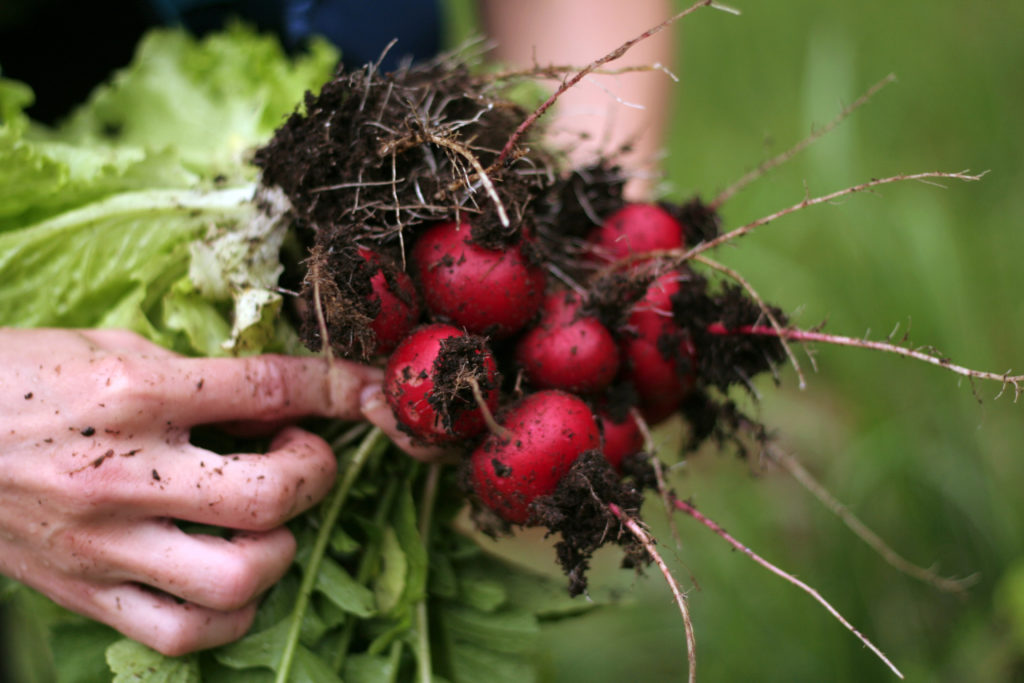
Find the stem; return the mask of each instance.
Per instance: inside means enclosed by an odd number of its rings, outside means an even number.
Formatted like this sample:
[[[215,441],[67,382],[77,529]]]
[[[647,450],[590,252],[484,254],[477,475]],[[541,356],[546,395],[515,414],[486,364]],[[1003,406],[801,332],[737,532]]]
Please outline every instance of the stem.
[[[428,596],[425,594],[423,599],[417,605],[416,613],[417,629],[417,639],[416,644],[418,667],[418,680],[422,683],[430,683],[432,679],[432,666],[429,636]],[[425,550],[429,553],[430,547],[430,536],[433,513],[436,499],[441,469],[441,464],[434,463],[428,470],[421,501],[419,532]]]
[[[401,640],[397,640],[392,644],[389,656],[389,662],[391,669],[391,675],[388,683],[393,683],[397,680],[398,670],[399,672],[400,659],[403,647],[403,643]]]
[[[340,434],[330,442],[331,447],[334,452],[338,452],[356,441],[365,437],[366,433],[370,430],[371,426],[367,423],[356,423]]]
[[[925,568],[912,563],[891,548],[886,542],[867,526],[819,482],[807,470],[795,457],[768,444],[764,451],[766,456],[784,469],[827,508],[837,516],[853,533],[867,544],[889,564],[900,572],[931,585],[939,590],[963,596],[970,585],[976,582],[978,576],[974,575],[960,579],[942,577],[932,568]]]
[[[302,580],[291,617],[291,622],[281,657],[278,664],[275,683],[287,683],[298,644],[302,622],[312,594],[319,568],[320,562],[326,551],[331,532],[350,491],[361,470],[375,449],[376,444],[385,437],[379,428],[374,428],[366,436],[353,454],[339,483],[324,507],[324,515],[312,551],[310,559]]]
[[[787,573],[761,557],[733,537],[715,522],[698,511],[690,504],[673,496],[672,502],[675,508],[691,516],[729,543],[732,547],[746,555],[756,563],[773,574],[794,585],[809,595],[821,605],[848,630],[852,633],[869,649],[891,669],[900,679],[904,679],[904,675],[895,666],[880,650],[847,620],[813,588],[792,575]]]
[[[917,349],[913,349],[888,342],[870,340],[807,330],[788,328],[779,330],[763,325],[745,325],[729,330],[719,323],[713,323],[706,328],[709,333],[720,335],[731,335],[735,334],[769,336],[804,342],[817,342],[875,350],[911,358],[939,367],[968,378],[1001,382],[1003,386],[1002,394],[1007,386],[1013,386],[1016,401],[1023,391],[1024,375],[1011,375],[1007,372],[1002,374],[975,370],[953,363],[948,358],[942,357]]]
[[[366,585],[378,561],[382,538],[378,535],[369,545],[360,560],[355,579],[360,585]],[[390,477],[373,517],[373,527],[378,529],[382,527],[390,514],[399,481],[398,477]],[[340,673],[350,646],[351,640],[354,635],[356,620],[347,618],[345,625],[339,638],[332,663],[335,672]]]
[[[684,593],[662,557],[657,551],[654,540],[641,526],[635,519],[623,512],[619,506],[613,503],[608,503],[608,509],[634,536],[644,547],[647,553],[654,559],[670,588],[683,619],[686,639],[689,668],[688,683],[696,683],[696,645],[693,626]]]

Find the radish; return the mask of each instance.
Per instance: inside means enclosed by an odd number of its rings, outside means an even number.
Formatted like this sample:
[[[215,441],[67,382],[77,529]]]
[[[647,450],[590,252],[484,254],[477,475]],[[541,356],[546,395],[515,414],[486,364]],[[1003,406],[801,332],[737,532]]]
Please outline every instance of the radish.
[[[604,445],[603,452],[606,459],[617,471],[621,472],[621,464],[625,457],[643,451],[644,438],[636,419],[632,413],[627,413],[625,419],[616,422],[609,413],[599,410],[597,414],[597,418],[602,427]]]
[[[528,261],[523,252],[521,242],[504,250],[484,248],[469,241],[470,224],[447,221],[435,224],[419,236],[412,251],[411,262],[425,299],[426,307],[435,317],[463,327],[470,333],[491,335],[496,338],[507,337],[519,330],[533,317],[543,298],[546,278],[544,270]]]
[[[684,228],[667,210],[655,204],[632,203],[626,205],[608,217],[603,224],[593,230],[587,239],[595,256],[602,261],[613,262],[632,254],[657,250],[682,248],[684,244]]]
[[[486,427],[486,421],[474,394],[479,393],[490,412],[496,409],[498,400],[497,366],[493,357],[481,338],[468,335],[453,326],[434,324],[417,328],[394,350],[385,368],[384,394],[399,423],[412,434],[429,443],[437,444],[450,443],[477,435]]]
[[[674,321],[671,298],[679,291],[681,281],[687,278],[682,272],[673,270],[657,278],[649,287],[645,294],[634,306],[628,321],[628,331],[633,334],[622,341],[623,354],[627,361],[626,375],[636,389],[644,417],[650,424],[657,424],[672,414],[695,383],[695,348],[687,333]]]
[[[516,346],[516,360],[524,370],[528,379],[535,387],[559,389],[580,393],[595,393],[607,387],[615,377],[619,367],[619,352],[611,333],[597,318],[580,314],[582,303],[574,292],[556,292],[545,297],[539,323],[522,336]]]
[[[385,354],[390,353],[418,322],[421,312],[418,294],[410,276],[391,264],[386,264],[380,254],[363,247],[358,248],[359,255],[375,270],[369,281],[373,292],[367,297],[380,303],[379,311],[370,325],[377,339],[376,354]]]
[[[508,522],[522,525],[530,522],[530,505],[536,498],[553,493],[578,456],[588,450],[600,448],[601,440],[599,429],[591,410],[582,400],[570,394],[555,390],[545,390],[528,395],[498,416],[499,422],[507,431],[505,435],[491,434],[472,453],[470,463],[471,478],[474,489],[481,502]]]

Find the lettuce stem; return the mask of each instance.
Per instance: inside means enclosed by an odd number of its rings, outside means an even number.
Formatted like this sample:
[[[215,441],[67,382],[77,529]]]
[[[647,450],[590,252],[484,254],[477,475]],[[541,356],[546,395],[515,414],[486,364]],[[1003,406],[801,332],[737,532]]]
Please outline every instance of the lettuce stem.
[[[361,558],[355,579],[360,585],[366,585],[376,567],[380,557],[381,535],[379,534],[368,545]],[[374,528],[382,529],[391,513],[392,507],[399,482],[399,478],[391,478],[386,485],[373,519]],[[336,646],[334,659],[331,663],[334,671],[340,674],[345,662],[357,622],[354,618],[348,617],[346,621],[343,630]]]
[[[432,679],[432,666],[429,637],[428,592],[424,594],[416,609],[416,620],[417,640],[416,644],[418,668],[418,677],[419,683],[430,683]],[[419,534],[425,550],[429,556],[430,544],[430,534],[434,509],[441,469],[441,465],[435,463],[430,466],[424,486],[421,502]]]

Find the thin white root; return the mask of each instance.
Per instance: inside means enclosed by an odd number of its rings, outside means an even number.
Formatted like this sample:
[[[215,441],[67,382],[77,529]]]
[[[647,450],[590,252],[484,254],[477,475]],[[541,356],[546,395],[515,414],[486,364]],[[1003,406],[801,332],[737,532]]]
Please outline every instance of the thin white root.
[[[463,147],[443,138],[436,136],[429,136],[429,141],[464,157],[468,163],[472,166],[490,199],[494,204],[502,226],[508,228],[510,223],[506,210],[487,172],[477,158]]]
[[[901,679],[905,678],[901,671],[869,640],[844,617],[815,589],[761,557],[733,537],[715,522],[701,513],[688,503],[677,498],[673,498],[673,504],[676,509],[691,516],[725,540],[735,549],[741,552],[765,569],[802,590],[809,595],[822,606],[849,631],[853,634],[887,666],[896,675]]]
[[[314,262],[313,266],[314,270],[313,275],[313,294],[316,316],[321,339],[323,356],[330,367],[333,362],[333,353],[329,339],[328,330],[321,300],[321,295],[319,283],[319,266]]]
[[[880,90],[897,79],[895,75],[891,73],[872,86],[854,102],[845,108],[831,121],[823,127],[813,132],[787,150],[763,162],[720,193],[709,205],[711,209],[716,210],[732,197],[754,181],[762,177],[770,171],[788,161],[838,126],[856,110],[865,104]]]
[[[493,166],[499,166],[508,159],[516,145],[522,137],[535,123],[540,117],[544,115],[562,94],[575,85],[587,75],[622,56],[638,43],[663,30],[673,23],[702,8],[708,6],[725,11],[731,11],[730,9],[715,3],[711,0],[700,0],[700,1],[621,45],[616,49],[591,63],[569,78],[565,79],[555,92],[521,123],[503,147]]]
[[[934,568],[925,568],[910,562],[889,546],[886,542],[867,526],[842,503],[838,500],[792,455],[782,451],[771,444],[767,444],[764,450],[766,457],[787,471],[791,476],[843,522],[854,534],[872,548],[880,557],[897,570],[911,577],[931,585],[941,591],[961,595],[979,579],[977,574],[962,578],[949,578],[939,575]]]
[[[959,172],[928,172],[912,174],[901,174],[880,179],[875,179],[814,198],[806,198],[797,204],[768,215],[705,242],[700,243],[682,255],[680,261],[686,261],[704,252],[748,234],[757,228],[784,216],[815,205],[831,202],[839,198],[868,190],[883,185],[910,180],[925,181],[936,179],[954,179],[970,182],[979,181],[985,173],[973,175],[966,171]]]
[[[996,398],[1000,398],[1009,386],[1013,388],[1016,402],[1024,391],[1024,375],[1011,375],[1010,371],[999,373],[976,370],[951,362],[948,358],[938,355],[932,349],[911,348],[885,341],[876,341],[795,328],[784,328],[782,332],[782,338],[803,342],[817,342],[866,349],[888,353],[910,358],[939,367],[961,376],[974,379],[998,382],[1002,385]],[[708,330],[718,334],[740,334],[778,337],[780,332],[768,326],[754,325],[744,326],[735,330],[730,330],[713,325]]]
[[[815,205],[831,202],[842,197],[866,191],[883,185],[913,180],[930,184],[932,179],[955,179],[967,182],[979,181],[987,172],[972,175],[967,170],[959,172],[927,172],[912,174],[901,174],[879,179],[875,179],[816,197],[806,196],[803,201],[760,218],[752,222],[722,234],[715,238],[699,243],[688,250],[677,249],[659,250],[631,254],[605,267],[592,277],[596,280],[609,273],[629,267],[636,262],[657,258],[665,259],[672,264],[681,264],[723,244],[733,241],[752,232],[756,229],[780,218]]]
[[[655,542],[637,521],[628,515],[618,506],[613,503],[609,503],[608,508],[616,518],[620,520],[633,535],[644,547],[646,551],[656,563],[669,586],[683,619],[686,639],[689,668],[688,683],[696,683],[696,645],[694,631],[685,595],[678,582],[673,575],[662,557],[657,551]]]

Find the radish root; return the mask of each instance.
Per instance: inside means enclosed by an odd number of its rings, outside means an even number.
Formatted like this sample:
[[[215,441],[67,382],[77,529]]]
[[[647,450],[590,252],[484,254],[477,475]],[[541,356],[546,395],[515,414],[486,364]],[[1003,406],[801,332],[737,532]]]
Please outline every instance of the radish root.
[[[949,578],[939,575],[934,568],[926,568],[912,563],[899,554],[837,499],[791,454],[785,452],[770,444],[765,444],[764,454],[770,461],[780,466],[836,516],[859,538],[868,545],[889,564],[902,573],[931,585],[938,590],[949,593],[964,596],[968,588],[977,582],[979,576],[975,574],[964,578]]]
[[[674,508],[692,517],[722,538],[733,547],[773,574],[792,584],[809,595],[822,606],[849,631],[853,634],[870,650],[896,675],[901,679],[905,678],[901,671],[865,636],[844,617],[815,589],[761,557],[749,548],[738,541],[715,522],[698,511],[693,505],[673,496],[672,501]]]
[[[962,376],[974,379],[1001,382],[1002,388],[995,397],[999,399],[1009,386],[1014,389],[1014,401],[1018,400],[1024,390],[1024,375],[1011,375],[1010,371],[999,373],[976,370],[953,363],[947,358],[922,348],[911,348],[886,341],[880,341],[830,334],[817,331],[788,328],[777,330],[771,327],[762,325],[749,325],[730,330],[720,325],[711,325],[708,329],[710,333],[723,335],[738,334],[769,336],[804,342],[819,342],[842,346],[848,346],[895,354],[928,363]]]
[[[709,207],[713,210],[719,209],[724,203],[751,183],[763,176],[771,170],[787,162],[812,144],[830,132],[840,124],[856,110],[871,100],[873,96],[885,87],[896,80],[896,75],[891,73],[872,86],[851,104],[843,109],[834,119],[787,150],[763,162],[724,190],[710,202]]]
[[[648,534],[637,520],[624,513],[621,508],[613,503],[608,503],[608,509],[633,535],[643,546],[646,551],[656,563],[669,586],[683,619],[686,638],[689,667],[688,683],[696,683],[696,644],[693,626],[690,616],[685,594],[678,582],[672,574],[662,556],[658,553],[654,539]]]

